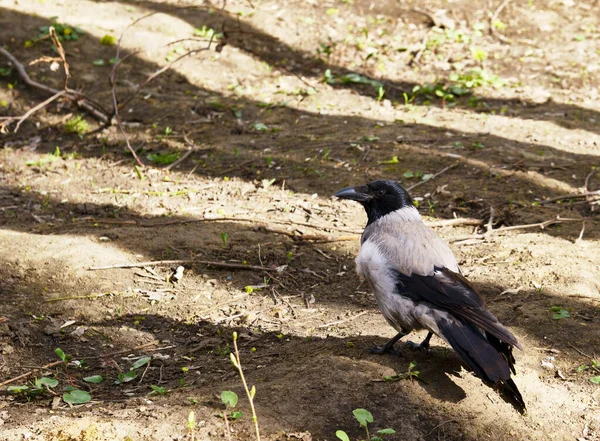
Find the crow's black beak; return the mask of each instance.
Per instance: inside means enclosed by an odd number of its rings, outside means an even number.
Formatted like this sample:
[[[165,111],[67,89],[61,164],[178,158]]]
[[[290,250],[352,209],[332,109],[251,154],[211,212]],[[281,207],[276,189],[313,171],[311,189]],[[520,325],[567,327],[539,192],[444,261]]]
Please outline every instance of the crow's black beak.
[[[372,196],[367,186],[360,186],[358,187],[351,187],[345,188],[335,193],[335,197],[336,196],[343,199],[355,200],[353,201],[363,202],[367,201],[372,198]]]

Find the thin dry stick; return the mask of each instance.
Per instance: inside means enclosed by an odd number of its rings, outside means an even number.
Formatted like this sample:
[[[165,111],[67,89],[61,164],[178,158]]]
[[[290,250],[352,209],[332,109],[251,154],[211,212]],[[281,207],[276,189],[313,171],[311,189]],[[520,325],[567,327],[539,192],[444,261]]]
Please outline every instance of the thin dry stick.
[[[65,90],[61,90],[46,100],[40,103],[29,110],[25,114],[19,118],[14,131],[16,133],[22,123],[34,113],[42,108],[43,108],[58,98],[65,95]]]
[[[435,174],[429,179],[425,181],[422,181],[411,186],[407,188],[407,191],[410,191],[415,188],[426,183],[431,181],[447,171],[459,165],[459,163],[455,163],[443,169]]]
[[[512,0],[504,0],[498,7],[495,11],[490,18],[490,33],[504,43],[512,43],[512,41],[506,37],[498,33],[496,29],[495,24],[500,13],[508,4]]]
[[[555,197],[543,200],[538,203],[541,205],[543,205],[554,202],[568,199],[587,198],[585,197],[591,196],[600,195],[600,190],[596,190],[598,191],[587,191],[582,193],[578,193],[560,196]]]
[[[55,95],[60,91],[58,90],[35,81],[30,78],[24,66],[9,52],[0,45],[0,54],[7,58],[13,65],[16,68],[17,72],[27,86],[41,90],[49,94]],[[106,113],[98,108],[94,107],[91,103],[96,103],[92,100],[83,94],[76,93],[72,90],[68,90],[65,96],[77,105],[87,111],[91,116],[105,123],[109,123],[110,119]]]
[[[171,169],[176,167],[185,161],[193,152],[197,150],[195,143],[188,138],[186,133],[183,136],[185,141],[189,146],[188,151],[180,158],[171,164],[166,167],[165,166],[165,170],[171,170]]]
[[[243,371],[240,358],[237,344],[237,340],[238,334],[234,330],[233,335],[233,340],[235,355],[231,352],[230,357],[232,363],[238,370],[242,382],[250,403],[252,414],[252,418],[254,423],[256,435],[256,440],[260,441],[260,435],[258,423],[258,419],[256,413],[254,405],[254,398],[256,391],[255,387],[253,385],[251,391],[248,387]]]
[[[351,317],[346,319],[332,322],[317,326],[317,328],[324,328],[332,326],[346,323],[355,320],[355,319],[368,313],[370,311],[363,311],[359,313],[358,313]]]
[[[63,47],[57,35],[54,27],[50,25],[49,30],[49,34],[59,56],[62,61],[64,70],[65,71],[64,90],[68,90],[68,82],[71,77],[68,61],[67,63],[66,59],[66,55]]]
[[[96,271],[97,270],[104,270],[120,268],[142,268],[146,266],[171,265],[185,263],[198,263],[219,268],[242,269],[261,271],[266,271],[270,269],[262,266],[256,266],[240,264],[220,262],[215,262],[195,259],[164,260],[156,261],[151,261],[136,263],[127,263],[104,266],[92,267],[88,268],[88,270]]]

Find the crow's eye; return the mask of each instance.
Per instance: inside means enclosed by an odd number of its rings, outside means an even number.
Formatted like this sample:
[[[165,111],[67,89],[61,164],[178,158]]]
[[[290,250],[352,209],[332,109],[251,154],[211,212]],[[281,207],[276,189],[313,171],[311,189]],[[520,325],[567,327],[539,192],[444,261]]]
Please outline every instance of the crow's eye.
[[[377,193],[377,195],[382,196],[384,196],[386,193],[387,192],[383,189],[379,190]]]

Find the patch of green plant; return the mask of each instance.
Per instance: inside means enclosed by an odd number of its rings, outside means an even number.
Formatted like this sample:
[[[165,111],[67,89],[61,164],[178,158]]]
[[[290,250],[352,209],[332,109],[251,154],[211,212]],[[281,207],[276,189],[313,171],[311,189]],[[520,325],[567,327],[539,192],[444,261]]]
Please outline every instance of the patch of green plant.
[[[220,415],[225,419],[227,419],[227,411],[236,407],[238,402],[238,397],[236,393],[231,391],[223,391],[221,394],[221,401],[226,407],[225,411]],[[239,411],[233,411],[229,413],[229,419],[236,420],[242,417],[243,413]]]
[[[559,306],[551,306],[551,311],[555,314],[551,315],[554,320],[558,320],[571,317],[571,314],[572,308],[564,309],[563,307]]]
[[[55,387],[58,385],[58,381],[54,379],[47,377],[41,377],[27,383],[23,385],[13,385],[7,387],[7,391],[15,395],[22,396],[26,398],[28,402],[29,401]]]
[[[375,441],[382,441],[385,435],[395,434],[396,432],[394,429],[388,428],[378,430],[376,435],[370,436],[369,429],[368,425],[374,422],[374,419],[372,415],[369,411],[365,409],[360,408],[353,410],[353,414],[355,418],[359,423],[360,427],[364,428],[366,435],[366,440]],[[342,430],[336,430],[336,437],[343,441],[350,441],[350,439],[346,432]]]
[[[228,238],[229,236],[227,232],[223,232],[219,234],[222,241],[224,247],[228,246],[227,245]]]
[[[49,30],[52,25],[56,32],[59,42],[68,41],[74,41],[79,40],[80,36],[84,33],[81,29],[75,26],[72,26],[65,24],[58,23],[58,17],[51,17],[51,25],[43,26],[39,27],[40,33],[38,40],[49,36]]]
[[[325,82],[331,85],[338,84],[364,84],[369,85],[373,87],[378,90],[383,87],[383,83],[366,77],[357,73],[351,73],[340,76],[334,76],[330,69],[326,69],[324,76],[324,82]]]
[[[411,380],[415,379],[419,381],[424,382],[424,380],[419,377],[421,371],[415,370],[417,365],[416,361],[412,361],[409,365],[406,372],[384,377],[384,381],[389,382],[394,382],[402,380]]]
[[[41,166],[46,164],[51,163],[61,158],[61,152],[59,147],[57,146],[54,153],[48,153],[40,158],[36,160],[29,160],[24,163],[28,166]]]
[[[74,133],[81,137],[89,131],[89,125],[85,119],[80,114],[69,119],[64,125],[64,132],[69,134]]]
[[[137,378],[137,370],[143,366],[150,363],[152,357],[142,357],[137,360],[131,367],[129,371],[125,372],[119,372],[115,384],[121,384],[129,382]]]
[[[107,34],[108,35],[104,35],[100,40],[100,44],[108,46],[111,46],[115,44],[116,43],[116,39],[114,36]]]
[[[217,32],[212,28],[205,25],[203,25],[202,28],[198,28],[194,29],[194,36],[196,36],[209,39],[217,40],[222,38],[223,34]]]
[[[157,164],[164,165],[168,165],[173,163],[178,160],[180,156],[179,152],[165,152],[167,153],[160,152],[155,153],[151,153],[146,156],[148,160]]]
[[[6,77],[10,76],[12,72],[12,68],[1,68],[0,66],[0,76],[2,76]]]

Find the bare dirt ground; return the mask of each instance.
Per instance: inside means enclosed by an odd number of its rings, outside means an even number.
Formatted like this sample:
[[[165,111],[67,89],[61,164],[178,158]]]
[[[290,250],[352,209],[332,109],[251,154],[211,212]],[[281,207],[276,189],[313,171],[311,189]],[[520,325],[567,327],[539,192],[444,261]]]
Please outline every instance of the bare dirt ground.
[[[600,185],[600,102],[600,4],[590,1],[494,2],[487,1],[421,2],[417,6],[403,1],[247,1],[209,2],[0,0],[0,43],[24,64],[33,79],[61,90],[65,75],[45,62],[29,65],[32,61],[55,56],[48,39],[36,40],[54,18],[80,37],[63,42],[72,75],[70,85],[112,110],[109,76],[116,46],[106,35],[119,37],[134,19],[157,12],[126,31],[121,50],[130,56],[119,67],[115,89],[122,102],[151,74],[191,48],[205,46],[213,28],[227,45],[185,58],[153,81],[122,111],[123,126],[145,167],[137,168],[116,125],[105,128],[84,111],[61,98],[0,137],[0,384],[0,439],[5,440],[254,440],[249,404],[230,358],[233,330],[239,332],[240,355],[249,383],[257,386],[255,401],[263,440],[334,440],[336,430],[344,429],[353,440],[365,438],[351,411],[363,407],[374,414],[372,429],[395,428],[389,440],[600,440],[600,385],[593,383],[600,359],[600,235],[597,193]],[[443,342],[434,339],[430,356],[402,346],[400,357],[370,355],[369,348],[395,334],[378,313],[373,297],[355,275],[353,262],[365,217],[359,206],[333,199],[335,190],[379,178],[396,179],[412,189],[422,215],[430,222],[459,218],[481,219],[482,226],[444,224],[435,228],[452,246],[467,277],[479,288],[492,311],[514,332],[525,348],[517,353],[517,383],[529,408],[523,417],[467,371]],[[49,96],[26,86],[9,62],[0,56],[0,116],[21,115]],[[226,429],[219,394],[227,389],[238,393],[243,416]],[[90,392],[92,401],[72,407],[60,399],[68,385]],[[13,390],[43,376],[59,381],[37,396]],[[405,372],[414,359],[422,381],[385,382],[383,377]],[[129,383],[114,384],[137,359],[152,356]],[[91,267],[161,260],[184,261],[92,271]],[[54,350],[59,347],[77,363],[41,368],[58,360]],[[242,269],[205,265],[201,260],[266,268]],[[187,152],[192,141],[195,150],[174,168],[165,165]],[[567,220],[529,228],[502,229],[558,219]],[[186,269],[179,283],[169,277],[180,264]],[[192,409],[197,417],[193,437],[186,422]],[[104,376],[99,384],[82,381],[93,374]],[[165,44],[194,36],[204,41],[183,41],[161,49]],[[89,127],[71,123],[80,114]]]

